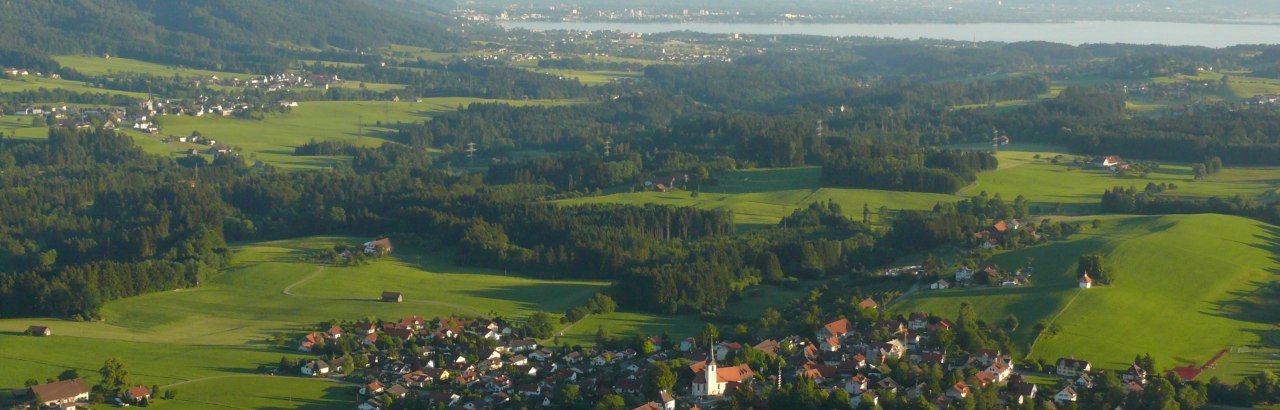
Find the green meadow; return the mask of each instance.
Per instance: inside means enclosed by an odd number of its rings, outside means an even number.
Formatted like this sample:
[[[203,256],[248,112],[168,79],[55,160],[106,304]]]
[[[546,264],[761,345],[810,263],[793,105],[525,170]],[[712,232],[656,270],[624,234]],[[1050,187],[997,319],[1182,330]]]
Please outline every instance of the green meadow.
[[[566,204],[585,203],[662,204],[734,211],[736,223],[745,227],[774,224],[793,211],[810,203],[832,201],[840,204],[848,216],[860,219],[864,203],[874,211],[883,205],[893,210],[930,209],[937,203],[956,201],[985,192],[991,195],[999,194],[1009,201],[1022,194],[1036,207],[1033,213],[1054,213],[1059,204],[1067,214],[1096,213],[1103,191],[1116,186],[1143,188],[1149,183],[1174,183],[1180,188],[1166,194],[1193,197],[1228,196],[1240,195],[1266,200],[1280,184],[1280,168],[1227,168],[1218,174],[1196,181],[1189,164],[1165,164],[1145,177],[1135,175],[1120,177],[1107,171],[1069,166],[1072,156],[1066,155],[1063,164],[1053,164],[1049,159],[1063,152],[1051,146],[1026,144],[1003,147],[997,155],[1001,163],[997,170],[980,173],[976,182],[954,195],[862,189],[822,188],[819,183],[820,167],[729,171],[718,176],[718,186],[704,186],[695,198],[690,191],[677,190],[665,193],[653,191],[625,192],[559,201]],[[972,145],[962,148],[982,148]]]
[[[564,79],[574,79],[585,85],[591,86],[595,86],[607,84],[622,78],[640,78],[644,73],[624,71],[602,70],[580,70],[558,69],[536,68],[533,71],[555,76]]]
[[[1097,206],[1103,192],[1116,186],[1133,186],[1141,191],[1148,183],[1169,183],[1178,185],[1178,190],[1167,191],[1166,195],[1193,197],[1230,196],[1240,195],[1255,198],[1280,185],[1280,168],[1227,168],[1219,173],[1200,180],[1194,180],[1194,173],[1189,164],[1161,163],[1160,168],[1143,177],[1139,175],[1118,176],[1108,171],[1069,165],[1075,156],[1064,153],[1056,147],[1032,144],[1016,145],[1001,147],[998,157],[1000,162],[999,169],[980,174],[977,182],[961,191],[960,195],[975,195],[984,191],[990,194],[1000,193],[1008,200],[1021,194],[1038,206],[1053,208],[1060,204],[1069,213],[1092,213],[1099,210]],[[1062,164],[1054,164],[1050,159],[1058,155],[1064,155]],[[980,148],[972,145],[964,147]]]
[[[237,407],[259,408],[258,403],[283,401],[283,397],[239,397],[230,393],[229,380],[210,382],[205,378],[251,375],[259,364],[277,363],[281,356],[298,357],[292,352],[270,348],[263,340],[277,333],[297,334],[307,326],[331,319],[354,320],[373,316],[395,318],[410,315],[434,316],[499,314],[519,318],[537,310],[559,313],[582,302],[609,284],[604,282],[570,280],[552,281],[507,274],[499,271],[458,267],[450,263],[447,255],[404,252],[369,265],[350,267],[323,267],[304,261],[305,253],[339,242],[358,242],[355,238],[316,237],[236,245],[234,265],[197,288],[154,293],[110,302],[103,307],[101,321],[82,322],[45,318],[0,320],[0,369],[0,389],[18,387],[29,377],[50,378],[65,369],[78,369],[93,382],[92,374],[107,357],[118,357],[127,364],[135,383],[167,385],[195,381],[178,387],[187,398],[222,397]],[[55,335],[43,339],[19,334],[30,325],[50,325]],[[405,300],[398,304],[377,302],[382,290],[403,291]],[[656,319],[620,313],[616,316],[635,322],[665,323]],[[293,384],[292,378],[253,379],[254,385],[274,386],[277,379]],[[328,391],[327,384],[307,388]]]
[[[99,88],[84,82],[61,79],[57,79],[33,76],[24,76],[12,79],[0,79],[0,92],[12,92],[35,91],[42,89],[52,90],[59,89],[73,92],[121,95],[134,98],[143,99],[147,97],[145,93],[141,93]]]
[[[344,157],[305,157],[292,155],[294,147],[302,145],[313,139],[321,141],[347,141],[358,146],[377,146],[394,137],[396,122],[416,122],[426,120],[439,113],[453,110],[472,103],[501,102],[517,105],[550,104],[567,104],[569,101],[524,101],[490,100],[458,97],[427,98],[420,102],[330,101],[302,102],[289,113],[268,115],[264,120],[252,120],[223,117],[166,116],[160,119],[162,134],[177,136],[188,135],[197,130],[206,137],[216,140],[218,144],[238,147],[251,159],[289,168],[327,168],[348,159]],[[173,151],[182,150],[176,146]]]
[[[874,210],[883,205],[893,209],[929,209],[939,202],[955,201],[961,198],[952,195],[856,189],[821,188],[819,184],[820,168],[816,167],[730,171],[716,177],[720,180],[718,186],[704,186],[695,198],[690,191],[672,191],[666,193],[651,191],[617,193],[601,196],[577,198],[558,202],[566,204],[588,203],[659,204],[734,211],[736,224],[746,227],[776,224],[786,215],[813,202],[834,201],[842,205],[845,214],[860,219],[864,202]]]
[[[1164,369],[1186,364],[1202,365],[1220,350],[1250,346],[1276,346],[1280,341],[1274,327],[1238,303],[1242,298],[1256,293],[1262,285],[1275,280],[1280,272],[1280,228],[1245,218],[1209,214],[1205,215],[1102,217],[1103,227],[1072,236],[1069,240],[998,254],[992,261],[1008,269],[1032,260],[1035,271],[1032,285],[1018,288],[978,288],[937,291],[920,290],[891,305],[895,313],[926,311],[953,318],[961,303],[969,303],[989,323],[1000,323],[1010,314],[1017,316],[1021,325],[1012,335],[1027,357],[1053,361],[1060,357],[1074,356],[1092,361],[1101,368],[1118,369],[1127,365],[1136,354],[1151,354]],[[1117,282],[1113,285],[1080,290],[1076,284],[1075,259],[1082,253],[1103,254]],[[1274,356],[1228,354],[1218,367],[1204,376],[1233,380],[1280,363]],[[1057,334],[1037,335],[1033,325],[1041,320],[1061,328]]]
[[[100,56],[74,55],[54,56],[54,58],[59,64],[73,68],[77,71],[89,75],[102,75],[114,73],[132,73],[165,76],[172,76],[176,74],[182,77],[201,77],[218,76],[224,78],[249,78],[252,74],[185,68],[119,57],[104,58]]]

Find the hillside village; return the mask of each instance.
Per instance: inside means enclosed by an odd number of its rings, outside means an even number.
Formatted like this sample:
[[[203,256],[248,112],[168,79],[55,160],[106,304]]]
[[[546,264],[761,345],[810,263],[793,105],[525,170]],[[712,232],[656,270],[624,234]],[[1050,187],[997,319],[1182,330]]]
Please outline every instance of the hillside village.
[[[1088,361],[1066,356],[1051,364],[1022,363],[999,349],[947,350],[940,347],[960,330],[955,322],[923,311],[904,316],[880,315],[879,305],[869,297],[857,305],[880,316],[884,320],[837,318],[816,329],[813,334],[747,342],[693,338],[672,340],[662,334],[639,338],[623,346],[587,348],[549,345],[523,335],[519,324],[503,319],[481,319],[404,317],[398,320],[334,323],[305,334],[293,346],[316,357],[264,370],[307,377],[328,377],[359,385],[360,410],[382,409],[407,400],[438,408],[564,408],[580,401],[595,402],[620,399],[638,409],[707,409],[746,404],[766,390],[806,384],[850,408],[878,408],[882,401],[900,397],[935,408],[968,407],[976,401],[1003,407],[1020,407],[1034,402],[1046,408],[1073,406],[1085,393],[1119,384],[1129,395],[1141,395],[1160,374],[1139,360],[1123,372],[1099,371]],[[1176,369],[1169,376],[1191,381],[1199,373]]]

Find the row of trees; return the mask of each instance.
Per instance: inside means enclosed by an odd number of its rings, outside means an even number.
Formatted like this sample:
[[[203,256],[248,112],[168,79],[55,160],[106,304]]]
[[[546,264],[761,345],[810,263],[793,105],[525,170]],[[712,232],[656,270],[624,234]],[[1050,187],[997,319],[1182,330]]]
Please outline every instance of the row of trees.
[[[1138,191],[1133,187],[1117,187],[1104,191],[1101,201],[1102,208],[1111,213],[1157,215],[1162,214],[1188,214],[1213,213],[1242,216],[1257,219],[1271,223],[1280,223],[1280,203],[1265,203],[1239,196],[1225,198],[1213,197],[1207,199],[1191,198],[1163,195],[1151,190]]]

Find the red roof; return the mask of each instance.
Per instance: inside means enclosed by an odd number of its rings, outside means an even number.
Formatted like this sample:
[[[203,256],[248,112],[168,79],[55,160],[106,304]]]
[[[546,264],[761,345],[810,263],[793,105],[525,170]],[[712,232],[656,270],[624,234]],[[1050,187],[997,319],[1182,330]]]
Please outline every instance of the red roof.
[[[140,385],[128,389],[127,392],[130,397],[137,398],[150,397],[151,393],[150,389],[144,386]]]
[[[1000,221],[994,225],[993,228],[998,232],[1005,232],[1008,228],[1008,224],[1004,221]]]
[[[863,309],[867,309],[874,308],[878,307],[878,305],[875,301],[870,298],[866,298],[858,303],[858,306]]]
[[[836,336],[840,336],[846,334],[852,330],[852,323],[846,318],[842,318],[840,319],[824,325],[824,329],[831,335]]]
[[[1092,283],[1095,281],[1086,273],[1080,278],[1080,282],[1085,283]]]
[[[1192,381],[1200,375],[1203,370],[1200,368],[1193,366],[1183,366],[1181,367],[1176,367],[1170,371],[1175,374],[1180,378],[1185,381]]]

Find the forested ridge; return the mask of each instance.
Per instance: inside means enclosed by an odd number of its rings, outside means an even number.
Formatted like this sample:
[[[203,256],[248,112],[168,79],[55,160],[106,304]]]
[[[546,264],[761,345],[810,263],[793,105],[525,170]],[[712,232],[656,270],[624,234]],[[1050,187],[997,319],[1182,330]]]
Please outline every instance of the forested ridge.
[[[391,43],[440,47],[458,44],[459,39],[446,31],[443,23],[426,17],[411,17],[359,1],[327,0],[278,1],[194,0],[106,0],[90,1],[54,0],[50,1],[0,3],[0,49],[35,50],[42,54],[109,54],[169,64],[233,71],[258,72],[281,72],[291,65],[289,48],[317,48],[366,49],[385,46]]]

